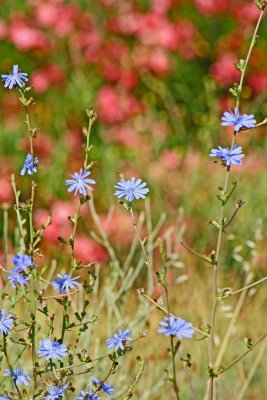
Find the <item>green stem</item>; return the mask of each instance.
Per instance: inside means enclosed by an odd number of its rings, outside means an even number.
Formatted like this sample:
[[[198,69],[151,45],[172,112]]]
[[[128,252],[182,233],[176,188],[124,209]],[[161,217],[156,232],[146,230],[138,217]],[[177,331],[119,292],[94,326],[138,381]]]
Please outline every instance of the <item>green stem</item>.
[[[218,289],[218,262],[220,253],[223,228],[224,214],[225,206],[226,205],[222,204],[220,218],[220,225],[217,242],[215,258],[215,263],[213,271],[213,300],[211,322],[211,328],[209,340],[208,344],[208,348],[210,368],[213,368],[214,358],[213,351],[214,353],[214,334],[215,322],[217,306],[218,299],[217,295]],[[239,108],[240,102],[240,98],[243,86],[245,74],[250,57],[256,40],[256,36],[263,16],[264,11],[263,9],[260,13],[253,35],[245,61],[245,65],[242,71],[238,88],[238,94],[236,103],[236,107]],[[209,399],[213,400],[214,391],[213,388],[214,383],[214,379],[211,375],[209,386]],[[226,173],[223,191],[226,193],[227,189],[230,168],[228,168]],[[231,150],[233,149],[235,142],[235,131],[234,133],[231,146]]]

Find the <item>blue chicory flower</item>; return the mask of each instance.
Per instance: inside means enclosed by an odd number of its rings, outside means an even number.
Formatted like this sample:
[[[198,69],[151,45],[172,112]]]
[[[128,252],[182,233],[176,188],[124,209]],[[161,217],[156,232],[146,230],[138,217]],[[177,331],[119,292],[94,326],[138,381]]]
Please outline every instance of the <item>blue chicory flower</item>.
[[[225,164],[228,167],[233,164],[234,165],[241,165],[242,163],[242,159],[245,155],[242,152],[242,147],[240,146],[234,145],[233,149],[232,150],[228,148],[223,148],[220,146],[218,146],[218,149],[212,149],[210,154],[209,157],[216,157],[221,158],[221,159]]]
[[[86,189],[94,190],[93,189],[89,184],[96,184],[95,180],[86,178],[92,173],[89,171],[83,171],[83,169],[80,169],[80,173],[76,172],[72,175],[71,175],[73,179],[67,180],[66,180],[65,184],[70,187],[68,188],[68,192],[70,192],[75,191],[75,195],[79,192],[80,195],[86,196],[87,194]]]
[[[89,392],[81,391],[81,396],[80,396],[75,400],[99,400],[100,398],[101,397],[94,393],[94,392],[91,388]]]
[[[1,310],[0,321],[0,330],[2,335],[8,335],[10,331],[11,328],[13,327],[14,319],[13,315],[11,313],[7,314],[6,315],[6,311],[3,309]]]
[[[241,116],[237,107],[234,110],[234,114],[230,109],[229,112],[224,112],[224,113],[222,117],[222,121],[221,125],[224,126],[229,126],[234,125],[234,132],[238,132],[242,127],[249,129],[254,127],[256,123],[256,121],[253,114],[248,115],[246,114],[241,114]]]
[[[52,342],[50,339],[45,339],[40,342],[40,346],[38,351],[38,355],[41,357],[43,356],[47,359],[45,360],[54,359],[60,359],[63,357],[67,356],[67,347],[63,344],[60,343],[56,341]]]
[[[126,181],[127,180],[121,179],[114,187],[119,190],[117,190],[114,195],[120,199],[120,198],[124,197],[127,201],[131,202],[135,199],[139,199],[140,198],[145,199],[146,195],[149,191],[149,189],[145,187],[148,184],[140,179],[137,179],[137,181],[135,177],[132,177],[132,178]]]
[[[108,394],[110,397],[112,394],[113,391],[114,393],[114,387],[111,385],[107,384],[107,382],[100,382],[98,378],[94,377],[91,377],[91,379],[94,384],[102,389],[104,393]]]
[[[21,175],[24,176],[27,171],[27,174],[32,175],[37,172],[38,157],[33,158],[33,156],[29,153],[28,153],[25,159],[25,162],[23,167],[21,171]]]
[[[179,339],[186,338],[192,338],[192,337],[194,333],[194,329],[192,328],[192,324],[186,321],[181,318],[176,318],[172,316],[168,316],[158,324],[163,328],[159,328],[157,332],[162,333],[167,336],[171,336],[169,335],[175,336]]]
[[[21,73],[20,74],[18,65],[13,65],[13,68],[11,73],[9,74],[2,74],[1,77],[4,83],[4,87],[7,88],[11,89],[16,85],[22,88],[24,84],[24,82],[28,82],[27,73]]]
[[[131,334],[131,331],[128,329],[123,332],[121,331],[123,330],[119,330],[117,334],[116,332],[113,337],[107,340],[106,341],[108,349],[109,350],[113,348],[114,348],[115,351],[119,349],[124,350],[125,341],[126,342],[131,340],[131,338],[126,337]]]
[[[54,289],[59,290],[59,294],[60,294],[65,290],[68,295],[69,293],[70,288],[75,288],[75,286],[80,286],[80,283],[76,282],[76,281],[79,277],[80,276],[73,278],[72,279],[71,274],[64,274],[66,275],[57,274],[57,276],[61,279],[54,279],[52,283],[52,287],[53,285]]]
[[[15,381],[16,385],[22,384],[26,386],[28,385],[31,380],[30,376],[24,373],[22,369],[18,368],[14,368],[12,371],[9,369],[5,369],[5,373],[4,376],[11,376],[11,378]]]
[[[68,386],[67,384],[66,384],[62,386],[58,386],[54,385],[46,388],[48,392],[48,394],[44,396],[44,399],[47,400],[55,400],[59,399],[63,397],[64,393]]]
[[[29,256],[21,253],[22,254],[18,254],[13,257],[13,263],[15,266],[17,271],[25,271],[29,268],[28,267],[33,265],[32,257]]]
[[[14,268],[9,274],[8,279],[11,283],[12,288],[16,288],[16,286],[27,286],[29,285],[28,281],[30,280],[30,277],[22,272],[16,270],[16,268]]]

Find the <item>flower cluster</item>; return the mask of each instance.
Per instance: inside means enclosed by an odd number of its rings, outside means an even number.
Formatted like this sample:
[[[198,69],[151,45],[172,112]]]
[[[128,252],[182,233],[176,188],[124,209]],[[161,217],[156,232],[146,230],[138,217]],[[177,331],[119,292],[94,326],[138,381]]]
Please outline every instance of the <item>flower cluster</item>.
[[[60,359],[63,357],[67,356],[68,351],[65,345],[56,341],[54,341],[54,342],[49,339],[45,339],[40,342],[40,346],[38,352],[39,356],[44,358],[45,356],[46,360],[53,359]]]
[[[26,172],[28,175],[32,175],[37,172],[37,170],[38,158],[36,157],[34,158],[32,154],[28,153],[26,157],[24,165],[21,171],[21,175],[24,176]]]
[[[64,393],[68,387],[68,385],[66,384],[62,386],[59,386],[53,385],[46,388],[48,392],[44,397],[45,400],[55,400],[63,398],[64,394]]]
[[[21,73],[20,74],[18,65],[14,65],[11,73],[9,74],[2,74],[1,77],[4,83],[4,87],[10,89],[11,89],[15,86],[22,88],[24,84],[24,82],[28,82],[27,73]]]
[[[10,331],[11,328],[13,327],[14,319],[13,315],[10,313],[7,314],[5,310],[3,309],[2,308],[0,315],[0,330],[2,335],[8,335]]]
[[[192,337],[194,333],[194,329],[192,328],[192,324],[186,321],[181,318],[176,318],[170,315],[170,316],[165,317],[163,321],[161,321],[159,325],[162,327],[158,329],[158,333],[162,333],[167,336],[175,336],[179,339],[186,338],[192,338]]]
[[[233,149],[225,148],[220,147],[222,146],[218,146],[218,149],[212,149],[210,155],[208,156],[213,157],[221,158],[225,165],[229,167],[231,165],[238,165],[242,164],[242,159],[245,155],[242,152],[242,147],[240,146],[235,145],[234,144]]]
[[[75,196],[78,193],[83,196],[87,196],[87,189],[92,190],[94,189],[88,185],[92,184],[96,184],[95,180],[87,178],[91,173],[90,171],[83,171],[83,169],[80,169],[80,171],[76,172],[72,175],[71,175],[73,179],[66,180],[65,185],[69,186],[68,191],[69,192],[75,191],[74,192]]]
[[[127,180],[121,179],[114,187],[119,190],[115,191],[115,196],[119,198],[119,199],[124,197],[127,201],[131,202],[135,199],[139,199],[140,198],[145,199],[146,196],[150,189],[146,188],[147,183],[142,181],[141,179],[137,179],[137,181],[135,177],[132,177],[132,178],[126,181]]]
[[[5,368],[5,372],[4,376],[9,376],[15,381],[16,385],[22,384],[26,386],[28,385],[31,380],[30,376],[29,375],[24,373],[22,369],[18,368],[14,368],[14,370],[6,369]]]
[[[61,293],[65,290],[68,295],[71,288],[75,288],[75,286],[79,287],[81,285],[77,282],[75,281],[80,277],[71,278],[71,276],[70,274],[60,275],[62,274],[57,274],[57,275],[59,279],[54,279],[52,283],[53,288],[59,291],[59,294],[63,294]]]
[[[28,271],[30,266],[34,266],[33,261],[31,257],[25,254],[18,254],[13,257],[13,262],[15,266],[16,267],[12,269],[9,274],[8,279],[11,283],[11,285],[14,289],[17,286],[24,286],[29,284],[28,282],[30,278],[28,274]]]
[[[106,341],[107,343],[108,350],[112,349],[113,347],[116,352],[119,349],[124,350],[125,344],[126,342],[131,340],[132,339],[128,337],[131,333],[132,332],[128,329],[123,332],[122,330],[119,330],[118,333],[115,333],[114,336]]]

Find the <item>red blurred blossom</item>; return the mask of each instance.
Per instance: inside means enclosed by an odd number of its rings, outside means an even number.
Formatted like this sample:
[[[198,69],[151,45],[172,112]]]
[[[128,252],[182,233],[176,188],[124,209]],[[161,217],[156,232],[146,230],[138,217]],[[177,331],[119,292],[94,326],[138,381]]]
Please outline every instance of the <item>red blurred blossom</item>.
[[[161,156],[161,162],[166,168],[170,170],[174,170],[177,169],[181,162],[181,158],[177,153],[175,150],[165,150]]]
[[[46,159],[50,157],[52,153],[53,149],[53,142],[51,138],[41,132],[38,132],[36,137],[34,140],[34,149],[36,154],[42,159]],[[29,151],[30,151],[30,147],[28,138],[24,138],[22,143],[24,150]]]
[[[78,236],[76,236],[75,241],[75,255],[79,261],[81,261],[84,263],[88,263],[93,262],[104,263],[108,258],[108,254],[106,249],[102,246],[89,237],[82,235]]]
[[[51,51],[51,43],[45,35],[28,21],[26,21],[22,16],[16,15],[12,15],[9,25],[9,30],[8,35],[10,40],[19,50],[24,51],[36,50]]]
[[[240,23],[244,22],[246,25],[248,21],[250,22],[256,22],[259,16],[259,10],[255,4],[254,2],[250,2],[246,3],[235,1],[231,6],[232,12],[235,17],[240,21]]]
[[[169,74],[171,67],[171,63],[170,58],[167,52],[162,49],[159,48],[152,51],[149,56],[148,62],[148,66],[151,71],[157,75],[165,75]]]
[[[107,123],[113,123],[120,122],[140,112],[141,108],[141,104],[137,98],[132,95],[128,93],[121,93],[113,87],[109,86],[104,86],[97,92],[97,107],[99,115],[102,120]]]
[[[47,65],[43,67],[40,69],[34,71],[31,75],[31,84],[36,92],[41,93],[47,91],[51,86],[56,85],[61,85],[64,83],[65,77],[64,71],[59,66],[55,64],[50,64],[52,65]]]
[[[149,46],[161,46],[169,50],[173,50],[177,49],[178,43],[178,39],[177,34],[176,25],[159,15],[153,13],[144,15],[142,19],[139,27],[138,34],[140,40],[144,45]]]
[[[51,223],[46,229],[44,233],[44,239],[53,244],[58,244],[58,240],[57,240],[59,236],[63,237],[64,239],[68,239],[71,234],[72,230],[72,223],[68,220],[68,216],[72,216],[75,212],[75,206],[69,203],[61,201],[57,201],[52,205],[51,212]],[[38,227],[46,223],[49,213],[47,210],[40,209],[35,212],[34,217],[35,222]]]
[[[223,12],[224,11],[228,8],[229,4],[229,0],[195,0],[195,4],[200,13],[204,15],[210,15]]]
[[[128,126],[124,126],[116,125],[110,128],[109,131],[105,132],[105,138],[110,141],[123,145],[130,148],[136,147],[140,144],[140,139],[132,127]]]
[[[211,74],[218,84],[224,87],[232,84],[240,78],[240,73],[233,64],[238,61],[236,55],[230,52],[227,53],[225,53],[219,57],[215,63],[211,66],[210,71]]]
[[[36,7],[35,13],[35,17],[38,24],[43,27],[47,28],[51,28],[59,37],[64,37],[70,34],[74,27],[74,25],[77,20],[79,16],[79,10],[76,4],[63,4],[51,2],[52,3],[46,2],[48,3],[41,4]]]
[[[177,0],[153,0],[152,5],[152,10],[154,13],[161,14],[166,14],[173,6],[175,1],[176,4],[177,2]]]
[[[193,58],[195,54],[194,45],[194,40],[195,40],[197,36],[197,32],[196,28],[192,22],[188,20],[180,20],[176,25],[176,26],[178,49],[181,54],[185,59],[189,59]]]
[[[266,92],[267,90],[267,74],[266,74],[259,72],[255,72],[257,73],[253,73],[248,76],[247,79],[249,85],[252,89],[254,93],[258,94],[259,93]]]
[[[142,20],[142,15],[138,13],[124,13],[112,18],[108,21],[108,29],[113,32],[120,33],[124,35],[129,35],[129,36],[138,34],[139,31],[141,26]]]
[[[133,237],[134,233],[131,216],[125,210],[120,208],[116,208],[114,212],[110,215],[111,214],[104,215],[100,217],[101,224],[111,242],[121,246],[128,245],[132,242]]]
[[[157,75],[166,75],[170,72],[171,68],[171,60],[169,54],[165,49],[159,48],[148,48],[143,46],[141,47],[137,47],[134,53],[133,58],[136,68],[140,70],[141,69],[146,71],[148,70],[152,72]]]
[[[13,190],[11,184],[10,179],[4,178],[0,178],[0,202],[2,203],[6,202],[8,203],[12,201],[13,197]]]

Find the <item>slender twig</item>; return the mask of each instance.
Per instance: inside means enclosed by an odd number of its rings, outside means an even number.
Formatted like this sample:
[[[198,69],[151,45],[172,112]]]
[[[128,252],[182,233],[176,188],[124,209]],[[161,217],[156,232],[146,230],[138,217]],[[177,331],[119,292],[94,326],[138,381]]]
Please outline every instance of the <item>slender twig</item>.
[[[258,369],[258,367],[264,354],[267,343],[267,342],[266,338],[262,343],[260,347],[257,355],[250,369],[249,373],[246,378],[236,398],[236,400],[242,400],[247,389],[255,373]]]
[[[215,322],[218,299],[217,293],[218,291],[218,261],[220,253],[221,243],[223,228],[224,214],[225,204],[222,202],[219,227],[219,231],[218,236],[215,257],[215,262],[213,266],[213,301],[211,319],[211,327],[209,340],[208,347],[208,352],[210,368],[213,369],[214,359],[214,334]],[[263,16],[264,8],[260,13],[254,32],[252,38],[246,58],[244,67],[242,70],[239,84],[238,88],[238,92],[236,104],[236,107],[239,108],[240,100],[245,74],[249,59],[253,48],[255,44],[256,37],[259,26]],[[209,400],[213,400],[214,392],[213,388],[214,382],[214,378],[213,374],[210,374],[209,389]],[[224,183],[223,192],[224,196],[226,194],[230,169],[228,166],[227,170]],[[234,147],[235,141],[235,131],[234,133],[231,146],[231,151]]]
[[[257,285],[266,280],[267,280],[267,276],[249,285],[245,286],[240,289],[235,291],[231,291],[227,292],[228,293],[219,299],[221,300],[228,297],[229,297],[233,295],[241,292]]]
[[[267,332],[259,338],[257,342],[251,346],[248,350],[236,359],[226,367],[222,369],[218,372],[218,375],[220,375],[224,373],[230,369],[240,361],[248,354],[259,344],[267,337]]]

